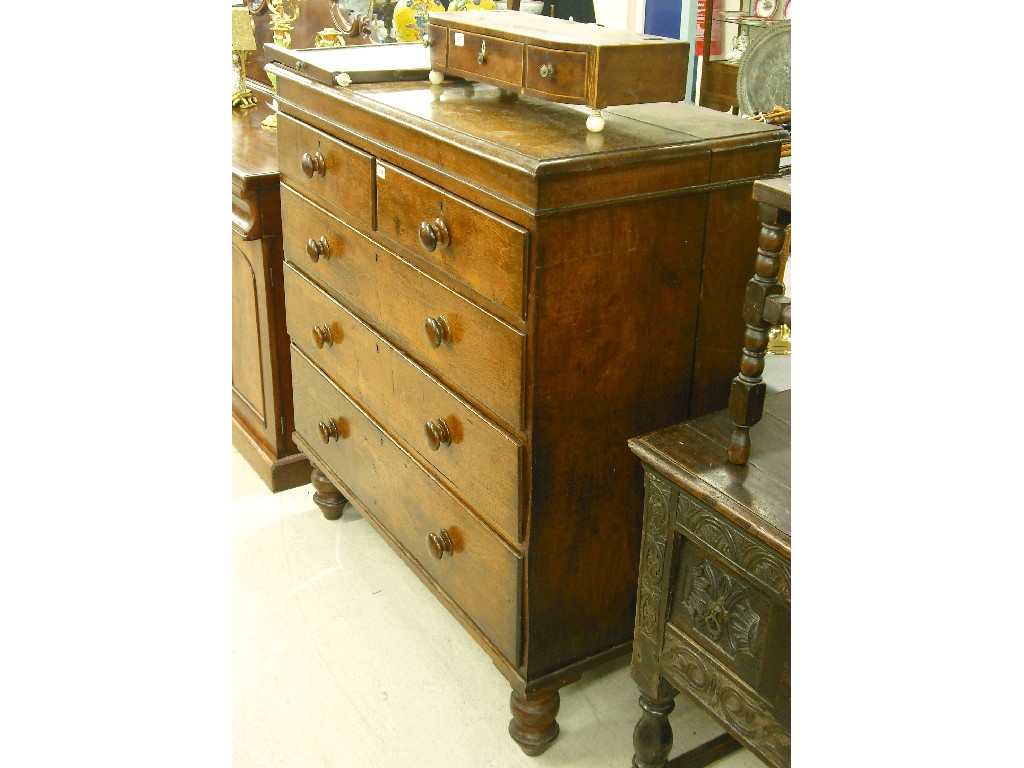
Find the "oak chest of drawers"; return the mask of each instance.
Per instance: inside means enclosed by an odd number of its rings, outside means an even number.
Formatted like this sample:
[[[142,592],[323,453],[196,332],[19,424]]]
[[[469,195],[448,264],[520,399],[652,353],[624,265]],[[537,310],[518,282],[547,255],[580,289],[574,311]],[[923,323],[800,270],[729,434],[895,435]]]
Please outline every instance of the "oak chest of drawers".
[[[742,337],[739,306],[751,264],[748,244],[757,234],[751,199],[752,178],[776,173],[783,134],[776,129],[686,105],[646,105],[609,110],[604,134],[588,134],[576,109],[465,82],[372,84],[335,88],[314,83],[281,66],[268,66],[277,75],[286,299],[294,382],[295,440],[314,466],[315,497],[327,517],[338,517],[345,498],[354,503],[490,656],[512,685],[512,736],[529,755],[543,751],[557,735],[558,689],[595,664],[631,646],[639,553],[642,478],[625,443],[629,437],[723,406]]]

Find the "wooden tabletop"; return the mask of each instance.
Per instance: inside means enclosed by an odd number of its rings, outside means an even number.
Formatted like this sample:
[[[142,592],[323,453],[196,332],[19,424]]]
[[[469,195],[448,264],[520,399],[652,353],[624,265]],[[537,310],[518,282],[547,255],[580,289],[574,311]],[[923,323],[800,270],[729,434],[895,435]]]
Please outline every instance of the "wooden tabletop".
[[[270,98],[262,93],[253,89],[258,98],[257,106],[249,109],[231,108],[232,130],[232,167],[233,185],[242,190],[266,186],[272,186],[279,183],[279,172],[277,150],[277,135],[275,131],[264,128],[259,123],[271,113]]]
[[[758,201],[786,211],[791,211],[791,174],[783,177],[754,181],[753,198]]]
[[[728,460],[727,449],[733,425],[725,409],[629,441],[630,448],[638,457],[668,479],[687,490],[723,515],[785,555],[790,555],[791,507],[790,389],[766,397],[762,420],[751,429],[752,454],[745,465],[735,465]]]

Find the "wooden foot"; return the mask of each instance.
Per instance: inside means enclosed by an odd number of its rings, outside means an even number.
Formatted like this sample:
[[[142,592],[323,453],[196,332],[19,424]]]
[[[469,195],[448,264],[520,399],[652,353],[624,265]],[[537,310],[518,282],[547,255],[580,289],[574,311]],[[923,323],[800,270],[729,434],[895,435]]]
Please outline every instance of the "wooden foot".
[[[558,689],[522,695],[513,689],[510,700],[510,706],[513,717],[509,724],[509,733],[526,755],[533,756],[539,755],[549,748],[558,735],[559,727],[555,718],[559,710],[560,700]]]
[[[324,517],[329,520],[336,520],[341,518],[344,505],[346,501],[344,497],[333,484],[329,478],[318,469],[314,467],[311,473],[311,482],[315,490],[313,497],[314,501],[320,509]]]
[[[675,705],[671,698],[659,700],[641,694],[639,701],[642,709],[642,714],[635,727],[633,736],[634,754],[632,764],[633,768],[664,768],[673,742],[673,733],[668,717]]]

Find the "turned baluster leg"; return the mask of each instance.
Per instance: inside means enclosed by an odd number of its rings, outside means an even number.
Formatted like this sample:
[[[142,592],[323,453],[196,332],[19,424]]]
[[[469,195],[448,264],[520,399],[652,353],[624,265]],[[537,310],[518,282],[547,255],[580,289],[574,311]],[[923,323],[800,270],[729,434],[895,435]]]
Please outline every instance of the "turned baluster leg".
[[[782,294],[785,288],[778,279],[786,229],[790,220],[790,213],[767,204],[760,203],[758,213],[761,224],[758,253],[755,265],[755,277],[748,282],[744,302],[744,319],[746,326],[740,372],[732,381],[728,411],[734,426],[728,449],[729,460],[735,464],[744,464],[750,456],[750,428],[760,420],[763,410],[766,388],[762,378],[771,325],[765,318],[765,306],[770,297]]]
[[[315,491],[313,497],[314,501],[320,509],[324,517],[329,520],[336,520],[341,518],[344,505],[346,501],[344,497],[328,477],[314,466],[311,475],[311,482]]]
[[[513,716],[509,724],[509,733],[526,755],[533,756],[539,755],[549,748],[558,735],[559,727],[556,718],[560,704],[560,697],[558,687],[541,692],[522,694],[513,689],[510,699],[510,708]]]
[[[673,733],[667,716],[673,711],[675,704],[672,697],[656,698],[641,694],[639,700],[643,712],[635,727],[633,735],[634,756],[632,763],[633,768],[664,768],[673,744]]]

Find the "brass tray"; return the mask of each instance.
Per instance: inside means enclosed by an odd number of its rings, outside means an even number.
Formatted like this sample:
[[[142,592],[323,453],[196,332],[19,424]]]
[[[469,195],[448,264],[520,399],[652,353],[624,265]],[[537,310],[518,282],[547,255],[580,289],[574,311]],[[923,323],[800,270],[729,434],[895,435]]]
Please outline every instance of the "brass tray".
[[[419,42],[406,43],[353,45],[338,47],[299,49],[289,49],[270,43],[265,44],[265,60],[285,66],[317,82],[329,85],[408,80],[426,80],[431,67],[429,50]]]

